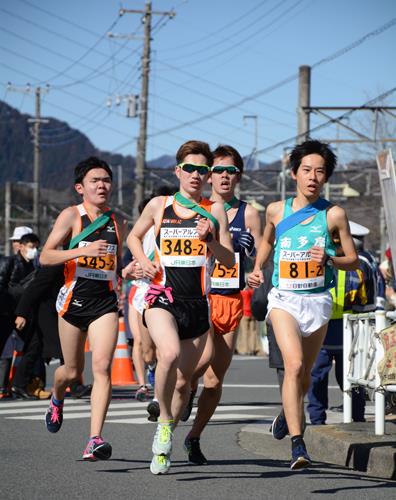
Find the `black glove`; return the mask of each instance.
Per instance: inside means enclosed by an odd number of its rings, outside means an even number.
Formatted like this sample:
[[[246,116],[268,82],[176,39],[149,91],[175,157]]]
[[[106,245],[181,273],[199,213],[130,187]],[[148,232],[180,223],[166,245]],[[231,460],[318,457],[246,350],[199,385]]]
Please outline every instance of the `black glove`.
[[[255,253],[255,240],[251,233],[250,233],[246,231],[242,231],[240,234],[239,241],[239,246],[244,249],[247,256],[253,256]]]

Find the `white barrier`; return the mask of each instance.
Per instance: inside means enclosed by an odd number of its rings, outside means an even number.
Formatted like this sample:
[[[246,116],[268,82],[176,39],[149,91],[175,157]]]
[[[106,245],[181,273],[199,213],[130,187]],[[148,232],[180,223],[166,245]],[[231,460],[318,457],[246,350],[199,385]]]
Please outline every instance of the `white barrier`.
[[[344,314],[343,320],[344,336],[343,349],[344,401],[344,423],[352,423],[352,398],[351,389],[359,385],[375,391],[375,435],[383,435],[385,431],[385,395],[380,383],[377,366],[384,356],[383,347],[376,334],[388,326],[390,317],[395,319],[394,313],[385,313],[385,310],[361,314]],[[396,385],[387,385],[386,390],[390,392],[396,392]]]

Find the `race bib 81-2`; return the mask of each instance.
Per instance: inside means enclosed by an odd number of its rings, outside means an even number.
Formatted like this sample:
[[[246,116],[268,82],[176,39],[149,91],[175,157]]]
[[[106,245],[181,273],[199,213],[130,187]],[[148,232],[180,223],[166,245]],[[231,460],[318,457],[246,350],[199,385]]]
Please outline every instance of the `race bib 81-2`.
[[[321,265],[311,260],[310,252],[307,250],[281,250],[279,258],[279,289],[284,290],[309,290],[324,286],[324,266]]]
[[[168,267],[198,267],[205,266],[206,260],[206,255],[207,247],[205,243],[199,239],[195,228],[161,228],[160,235],[160,244],[161,262]]]

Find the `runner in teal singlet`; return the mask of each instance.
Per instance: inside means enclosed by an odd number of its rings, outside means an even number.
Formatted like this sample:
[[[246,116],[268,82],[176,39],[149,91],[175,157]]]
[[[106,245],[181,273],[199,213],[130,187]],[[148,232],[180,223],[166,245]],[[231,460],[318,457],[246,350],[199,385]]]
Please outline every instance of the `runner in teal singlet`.
[[[296,146],[290,154],[291,176],[296,182],[297,193],[295,198],[270,204],[267,209],[266,224],[253,271],[247,280],[252,287],[258,287],[263,281],[262,269],[274,248],[274,260],[273,287],[268,296],[268,311],[267,318],[271,321],[285,365],[285,374],[282,392],[283,411],[273,420],[272,433],[276,439],[283,439],[289,432],[292,443],[291,469],[300,469],[310,464],[303,437],[304,414],[303,400],[310,383],[310,372],[326,333],[332,307],[331,295],[328,290],[332,279],[332,268],[348,270],[355,270],[359,265],[357,255],[349,229],[347,217],[343,209],[320,198],[320,192],[335,168],[336,156],[326,144],[312,140]],[[332,237],[335,233],[339,236],[344,256],[336,257]],[[301,209],[306,215],[291,225],[291,217]]]

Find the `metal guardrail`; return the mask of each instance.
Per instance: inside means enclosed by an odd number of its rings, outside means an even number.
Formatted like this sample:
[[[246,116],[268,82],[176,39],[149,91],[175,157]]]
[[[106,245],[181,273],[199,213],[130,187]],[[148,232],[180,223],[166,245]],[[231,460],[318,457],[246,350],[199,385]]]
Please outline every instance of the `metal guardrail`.
[[[344,314],[343,320],[344,336],[343,346],[344,394],[343,400],[344,418],[344,423],[352,423],[352,387],[363,386],[374,391],[375,397],[375,435],[383,435],[385,430],[385,391],[396,392],[396,385],[387,385],[386,389],[382,387],[377,369],[378,363],[384,358],[384,351],[377,334],[389,325],[391,320],[396,320],[396,312],[377,311],[363,314]]]

